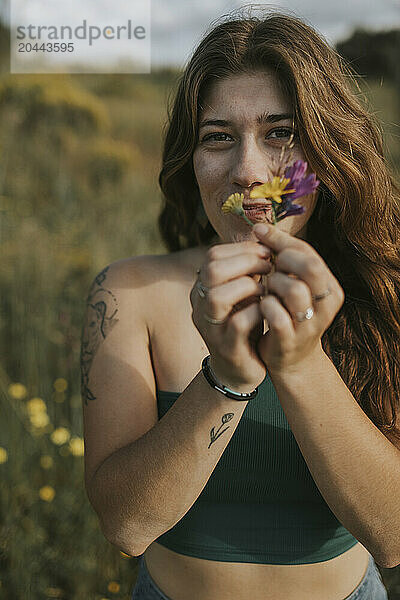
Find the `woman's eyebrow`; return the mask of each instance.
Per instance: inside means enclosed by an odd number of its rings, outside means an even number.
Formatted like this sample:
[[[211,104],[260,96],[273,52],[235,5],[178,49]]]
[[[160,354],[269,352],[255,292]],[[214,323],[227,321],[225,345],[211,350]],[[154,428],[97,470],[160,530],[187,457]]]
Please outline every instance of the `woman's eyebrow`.
[[[265,112],[255,118],[258,124],[266,124],[278,122],[284,120],[293,120],[293,115],[288,113],[276,114],[270,114]],[[206,119],[201,121],[199,127],[200,128],[207,126],[217,126],[228,127],[233,125],[232,121],[219,119]]]
[[[278,114],[270,114],[266,112],[265,112],[258,116],[256,120],[258,124],[265,124],[277,122],[283,120],[289,120],[289,119],[293,121],[293,115],[288,113]]]

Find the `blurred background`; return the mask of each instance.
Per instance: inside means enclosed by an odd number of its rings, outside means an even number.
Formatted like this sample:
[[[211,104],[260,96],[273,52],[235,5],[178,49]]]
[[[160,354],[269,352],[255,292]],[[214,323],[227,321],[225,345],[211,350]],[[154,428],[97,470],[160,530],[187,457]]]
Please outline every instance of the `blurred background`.
[[[199,1],[183,5],[174,0],[167,5],[160,0],[152,4],[152,74],[139,75],[9,75],[9,34],[5,18],[0,25],[0,376],[0,468],[2,483],[0,491],[0,599],[129,600],[136,578],[137,560],[122,553],[103,538],[83,486],[83,438],[79,364],[80,339],[86,296],[93,277],[110,262],[133,255],[166,253],[155,224],[162,201],[157,183],[167,103],[188,56],[212,20],[240,4],[235,2]],[[298,4],[283,2],[274,5],[296,10],[322,33],[359,73],[360,98],[378,116],[383,126],[388,161],[400,179],[400,3],[391,0],[338,2],[332,8],[310,0]],[[400,568],[380,569],[392,600],[400,600]]]

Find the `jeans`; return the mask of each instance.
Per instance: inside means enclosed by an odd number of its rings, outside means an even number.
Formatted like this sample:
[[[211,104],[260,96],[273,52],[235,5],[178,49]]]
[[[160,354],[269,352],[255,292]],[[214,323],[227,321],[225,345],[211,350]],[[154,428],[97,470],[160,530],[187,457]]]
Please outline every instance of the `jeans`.
[[[344,600],[389,600],[380,574],[371,554],[367,570],[363,578],[355,589]],[[144,555],[141,555],[139,563],[139,570],[137,580],[132,595],[131,600],[173,600],[163,593],[150,576],[145,563]]]

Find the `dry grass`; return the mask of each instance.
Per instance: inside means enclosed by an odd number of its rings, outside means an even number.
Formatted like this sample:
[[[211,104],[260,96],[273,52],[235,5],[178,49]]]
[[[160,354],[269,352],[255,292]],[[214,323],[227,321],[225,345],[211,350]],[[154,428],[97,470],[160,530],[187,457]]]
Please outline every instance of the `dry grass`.
[[[120,552],[104,540],[83,488],[82,430],[79,365],[80,334],[86,293],[94,275],[107,264],[125,256],[165,252],[155,225],[161,200],[156,181],[160,162],[161,128],[165,119],[165,101],[175,74],[168,73],[149,77],[17,77],[0,79],[0,95],[3,99],[0,115],[0,277],[1,297],[0,328],[2,355],[0,366],[1,420],[0,467],[3,483],[1,488],[0,597],[36,600],[50,598],[81,600],[128,599],[136,577],[136,560],[121,556]],[[393,89],[370,85],[375,106],[392,129],[391,156],[400,165],[400,147],[398,135],[399,100]],[[399,571],[395,569],[387,573],[394,599],[400,584]]]

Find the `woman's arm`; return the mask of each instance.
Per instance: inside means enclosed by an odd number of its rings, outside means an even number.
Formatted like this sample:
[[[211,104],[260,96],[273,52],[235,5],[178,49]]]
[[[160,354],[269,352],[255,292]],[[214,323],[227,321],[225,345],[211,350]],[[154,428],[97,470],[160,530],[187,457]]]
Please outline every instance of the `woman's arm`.
[[[237,427],[248,402],[231,400],[211,388],[200,371],[167,412],[149,431],[131,443],[116,451],[104,461],[92,479],[88,488],[88,494],[102,524],[102,530],[107,539],[127,553],[136,556],[142,554],[152,542],[175,525],[187,513],[202,491]],[[210,435],[211,429],[218,430],[220,434],[213,442]]]
[[[390,568],[400,564],[400,450],[387,439],[365,414],[352,395],[329,358],[321,348],[313,355],[308,357],[297,370],[270,372],[271,378],[288,421],[301,451],[318,488],[333,512],[341,522],[370,552],[380,566]]]
[[[286,416],[312,476],[330,508],[347,529],[368,549],[378,563],[384,567],[396,566],[400,561],[400,450],[385,437],[361,409],[322,347],[321,338],[344,302],[344,293],[339,283],[317,252],[306,242],[276,228],[257,224],[253,230],[262,242],[276,253],[275,265],[276,271],[268,277],[268,294],[261,300],[260,307],[269,325],[269,331],[261,337],[258,346],[259,353],[267,367]],[[312,319],[298,319],[296,313],[305,311],[309,307],[313,307]],[[326,291],[330,292],[317,302],[315,297]]]
[[[171,528],[186,514],[202,491],[232,436],[248,402],[229,399],[208,384],[202,372],[197,374],[164,416],[158,421],[155,377],[150,349],[149,317],[154,311],[167,310],[164,301],[168,288],[160,289],[160,282],[167,286],[165,268],[151,257],[138,257],[133,260],[115,263],[101,272],[95,279],[88,298],[86,319],[82,339],[82,395],[84,399],[85,479],[88,497],[99,517],[103,532],[107,539],[129,554],[139,555],[156,539]],[[234,244],[219,248],[212,253],[212,270],[223,284],[214,287],[211,299],[201,298],[196,288],[192,289],[195,320],[200,323],[207,339],[206,327],[214,328],[215,343],[206,343],[214,360],[219,358],[218,342],[227,356],[246,366],[242,379],[235,363],[219,359],[213,368],[218,380],[239,392],[249,392],[265,378],[265,367],[258,358],[252,358],[247,338],[257,324],[262,325],[258,304],[253,303],[229,317],[225,328],[202,322],[204,311],[221,310],[229,314],[233,304],[246,300],[261,292],[261,287],[247,273],[265,273],[269,270],[258,244],[246,242],[241,246]],[[262,380],[254,382],[250,376],[256,371]],[[214,255],[228,255],[219,263]]]

